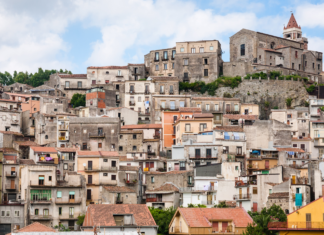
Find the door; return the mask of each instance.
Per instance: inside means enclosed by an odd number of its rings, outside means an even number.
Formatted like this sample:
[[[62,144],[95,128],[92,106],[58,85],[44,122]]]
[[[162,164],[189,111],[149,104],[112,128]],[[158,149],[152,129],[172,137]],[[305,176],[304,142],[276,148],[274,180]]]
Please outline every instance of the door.
[[[265,169],[269,169],[269,160],[265,160]]]
[[[214,232],[214,233],[219,231],[218,226],[218,222],[212,222],[212,232]]]
[[[311,219],[311,214],[310,213],[306,213],[306,228],[312,228]]]
[[[230,112],[230,104],[226,104],[226,112]]]
[[[70,207],[69,210],[69,218],[74,218],[74,207]]]
[[[92,170],[92,161],[88,161],[88,170]]]
[[[239,199],[242,199],[242,188],[240,188],[239,191]]]
[[[253,212],[257,212],[257,203],[255,202],[253,202]]]
[[[175,163],[174,165],[174,169],[175,171],[179,171],[179,163]]]
[[[92,184],[92,175],[88,175],[88,184]]]
[[[247,198],[250,198],[249,193],[249,187],[247,187]]]
[[[301,149],[305,151],[305,144],[301,144]]]
[[[1,224],[0,229],[0,234],[2,235],[3,233],[3,235],[11,233],[11,224]]]
[[[215,190],[214,187],[214,182],[210,182],[211,188],[211,190]]]
[[[292,184],[296,184],[296,175],[292,175]]]
[[[91,200],[91,189],[87,189],[87,200]]]
[[[11,175],[15,175],[15,167],[11,167]]]
[[[222,222],[222,231],[224,232],[228,230],[228,222]]]
[[[15,189],[15,180],[11,180],[11,189]]]

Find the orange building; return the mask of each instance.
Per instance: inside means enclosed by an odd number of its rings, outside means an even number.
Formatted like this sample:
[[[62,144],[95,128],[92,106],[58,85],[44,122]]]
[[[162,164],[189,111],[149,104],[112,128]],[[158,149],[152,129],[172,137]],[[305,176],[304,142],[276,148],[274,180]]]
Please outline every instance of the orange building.
[[[30,112],[30,116],[32,116],[32,114],[40,111],[40,97],[37,95],[30,95],[14,93],[6,93],[10,98],[10,100],[19,101],[21,102],[21,108],[23,112],[29,110]]]
[[[186,116],[191,117],[192,117],[194,113],[201,113],[201,108],[191,107],[180,107],[179,110],[173,111],[164,111],[162,114],[162,132],[163,130],[162,139],[162,143],[164,150],[171,150],[172,145],[174,145],[176,140],[176,133],[173,124],[181,117],[185,118]]]
[[[104,90],[100,88],[93,88],[87,91],[86,92],[86,106],[89,107],[106,108],[105,100],[106,98],[105,90]]]

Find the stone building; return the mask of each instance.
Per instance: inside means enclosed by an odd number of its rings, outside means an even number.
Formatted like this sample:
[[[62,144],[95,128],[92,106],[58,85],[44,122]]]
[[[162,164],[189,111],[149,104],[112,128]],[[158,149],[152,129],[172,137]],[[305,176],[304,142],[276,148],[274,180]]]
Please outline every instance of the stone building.
[[[17,93],[24,94],[31,93],[28,91],[34,87],[31,86],[26,84],[22,84],[17,82],[10,85],[6,86],[4,86],[3,91],[4,92]]]
[[[321,82],[322,77],[320,74],[322,70],[322,52],[312,51],[308,51],[308,42],[307,38],[302,37],[301,27],[297,23],[293,15],[292,14],[287,26],[283,29],[284,36],[283,38],[270,35],[245,29],[243,29],[230,37],[230,62],[224,63],[224,76],[243,76],[258,72],[280,71],[284,75],[297,74],[303,77],[307,77],[316,82]]]
[[[201,41],[179,42],[176,43],[176,49],[174,71],[174,75],[184,81],[193,82],[198,81],[211,82],[217,79],[220,74],[222,74],[222,51],[220,42],[217,40],[205,40]]]
[[[121,130],[119,134],[119,146],[118,151],[121,156],[123,156],[127,154],[125,153],[132,152],[144,152],[143,147],[143,131],[139,130]]]
[[[12,110],[5,108],[0,108],[0,112],[1,122],[0,131],[7,131],[18,132],[20,133],[22,129],[22,113],[20,109],[12,109]]]
[[[102,192],[102,200],[104,203],[111,204],[137,204],[137,195],[135,190],[125,186],[104,186]]]
[[[21,178],[21,199],[25,201],[24,205],[25,221],[25,226],[33,222],[39,222],[45,225],[53,227],[61,223],[72,230],[76,230],[77,228],[76,222],[78,216],[85,213],[86,203],[86,188],[84,176],[74,173],[76,172],[69,172],[65,174],[64,180],[58,181],[56,177],[56,166],[29,165],[21,169],[21,174],[25,176]]]
[[[45,81],[45,85],[52,87],[61,91],[62,91],[63,95],[69,99],[71,99],[73,95],[73,94],[77,93],[81,94],[85,94],[86,89],[90,88],[87,78],[87,74],[63,74],[57,73],[50,75],[49,81]]]
[[[134,80],[145,79],[143,78],[147,77],[145,66],[145,64],[130,64],[129,62],[128,66],[129,72],[129,80]]]
[[[22,203],[18,202],[14,202],[9,204],[5,204],[1,203],[0,206],[1,219],[0,224],[0,235],[4,235],[21,228],[25,226],[24,210],[24,206]]]
[[[46,145],[51,144],[52,146],[56,146],[57,140],[57,122],[56,115],[54,114],[48,114],[34,113],[32,117],[33,120],[35,120],[34,122],[35,128],[34,126],[35,134],[35,142],[39,145]]]
[[[101,151],[118,151],[118,134],[120,131],[120,120],[117,118],[113,118],[107,117],[103,118],[99,117],[93,117],[89,118],[85,117],[70,117],[69,122],[69,131],[70,135],[69,144],[72,146],[76,145],[80,146],[82,150]]]
[[[94,107],[98,109],[101,109],[102,111],[99,112],[100,115],[104,114],[103,109],[109,108],[116,107],[116,92],[113,90],[109,90],[97,87],[94,87],[86,91],[86,106],[89,107]]]
[[[157,208],[161,209],[174,208],[178,208],[180,204],[179,205],[180,197],[179,188],[170,182],[166,182],[160,187],[156,188],[152,190],[146,190],[146,205],[149,207]]]
[[[119,118],[121,122],[121,126],[128,125],[136,125],[139,121],[144,122],[146,122],[140,118],[139,119],[139,114],[138,112],[125,107],[115,107],[117,108],[112,108],[107,110],[107,116],[114,118]]]
[[[87,78],[89,86],[99,84],[107,84],[118,81],[125,81],[130,80],[129,77],[130,75],[128,66],[103,66],[101,67],[91,66],[87,68]]]
[[[176,49],[175,47],[171,48],[170,48],[158,50],[153,50],[149,53],[144,56],[145,66],[149,76],[175,76],[175,72],[174,72]]]

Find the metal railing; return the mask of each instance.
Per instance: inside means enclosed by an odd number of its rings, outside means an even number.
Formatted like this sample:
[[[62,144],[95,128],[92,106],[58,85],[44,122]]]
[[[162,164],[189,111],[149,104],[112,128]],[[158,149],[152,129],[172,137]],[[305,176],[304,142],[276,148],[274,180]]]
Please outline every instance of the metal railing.
[[[59,136],[59,141],[65,141],[69,140],[69,138],[65,136]]]
[[[6,184],[5,187],[6,190],[16,190],[17,188],[16,184],[12,185],[10,184]]]
[[[69,129],[69,125],[59,125],[59,130],[68,130]]]
[[[193,187],[184,187],[180,188],[180,192],[184,192],[199,191],[214,191],[215,189],[215,187],[214,186],[210,186],[202,187],[197,186]]]
[[[314,230],[324,230],[324,222],[293,222],[287,221],[289,222],[269,222],[268,224],[268,228],[271,229],[275,229],[277,230],[284,229],[295,230],[293,229],[300,230]]]
[[[81,198],[72,199],[66,198],[56,198],[55,201],[56,204],[80,204],[81,202]]]
[[[129,101],[129,105],[131,106],[135,106],[135,101]]]
[[[31,215],[30,218],[32,220],[51,220],[52,219],[52,215]]]
[[[89,133],[89,137],[102,138],[106,137],[105,136],[105,133],[101,133],[95,132],[97,133]]]
[[[52,198],[48,198],[44,197],[46,198],[33,198],[35,199],[31,200],[31,204],[51,204],[52,202]]]
[[[10,172],[6,172],[6,177],[16,177],[17,176],[17,172],[16,171],[12,172],[14,171]]]
[[[247,200],[245,199],[251,199],[251,193],[247,194],[241,194],[233,195],[233,200],[245,200],[243,199]]]
[[[107,171],[116,172],[117,171],[117,167],[105,166],[101,166],[101,170],[103,171]]]

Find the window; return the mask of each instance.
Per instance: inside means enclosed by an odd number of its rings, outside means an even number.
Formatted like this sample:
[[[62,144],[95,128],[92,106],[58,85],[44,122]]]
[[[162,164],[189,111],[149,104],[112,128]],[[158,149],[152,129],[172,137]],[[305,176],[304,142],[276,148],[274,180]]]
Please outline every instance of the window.
[[[294,69],[294,63],[292,63],[292,69]]]
[[[115,149],[115,144],[112,144],[111,147],[113,149]]]
[[[48,216],[49,214],[49,210],[48,209],[44,209],[43,212],[44,217],[45,215]]]
[[[98,148],[102,148],[102,143],[98,143]]]
[[[165,51],[163,53],[163,59],[168,59],[168,53],[169,52]]]
[[[52,176],[49,176],[49,181],[52,181]]]
[[[69,88],[70,84],[70,82],[68,81],[65,82],[65,87],[68,88]]]
[[[210,105],[208,104],[206,104],[206,111],[209,111],[210,107]]]
[[[184,78],[189,78],[188,73],[184,73]]]
[[[204,64],[207,65],[208,63],[208,59],[206,58],[204,58]]]
[[[253,194],[257,194],[257,187],[253,187]]]
[[[239,170],[239,166],[235,166],[235,170],[238,171]]]
[[[159,52],[156,52],[155,55],[155,60],[158,61],[159,59]]]
[[[48,135],[45,135],[45,139],[48,139]]]
[[[123,151],[123,147],[121,146],[119,146],[119,151]]]
[[[242,44],[240,47],[241,52],[240,50],[240,52],[241,56],[245,56],[245,44]]]
[[[137,139],[137,135],[135,133],[133,136],[133,139]]]
[[[174,69],[174,63],[172,63],[172,69]]]
[[[200,53],[203,53],[204,51],[204,47],[200,47],[199,50]]]
[[[196,52],[195,48],[191,48],[191,53],[195,53]]]
[[[35,209],[34,213],[35,215],[39,215],[39,209]]]
[[[151,183],[154,183],[154,177],[152,175],[151,179]]]
[[[318,70],[320,70],[320,64],[318,64]]]
[[[68,168],[68,164],[66,163],[64,163],[63,168],[65,170],[69,169]]]
[[[195,155],[196,159],[198,157],[200,157],[200,151],[201,153],[200,149],[195,149]]]
[[[82,88],[82,82],[80,81],[79,80],[77,84],[78,88]]]
[[[184,47],[181,47],[180,50],[180,52],[184,52]]]
[[[184,65],[188,65],[188,59],[184,59]]]
[[[272,56],[270,56],[270,59],[272,59]]]
[[[209,49],[211,51],[213,51],[213,46],[210,46]]]
[[[307,61],[305,61],[305,69],[307,66]]]
[[[59,215],[62,215],[62,207],[59,207]]]
[[[176,50],[172,50],[172,59],[174,59],[175,58]]]
[[[87,150],[87,143],[83,143],[82,148],[83,150]]]
[[[133,151],[136,151],[137,149],[136,145],[135,147],[134,145],[132,148]]]
[[[288,113],[287,118],[291,118],[292,117],[290,113],[289,115]]]
[[[165,62],[164,66],[164,70],[167,70],[167,64]]]
[[[313,69],[315,69],[315,63],[312,64]]]
[[[208,69],[204,69],[204,76],[207,77],[208,75]]]
[[[180,107],[186,107],[184,105],[184,101],[180,101]]]
[[[44,185],[44,175],[40,175],[39,178],[39,185]]]
[[[269,189],[269,195],[272,194],[272,189]]]
[[[211,157],[211,149],[206,149],[206,157],[209,158]]]
[[[105,83],[108,84],[109,84],[109,80],[105,80]]]
[[[294,145],[292,146],[297,148],[297,144],[292,144]]]
[[[302,136],[305,137],[306,136],[305,133],[302,133]]]
[[[57,198],[62,198],[62,191],[57,191]]]
[[[259,60],[261,60],[261,55],[259,55]]]
[[[190,132],[191,128],[190,124],[185,124],[185,130],[186,132]]]
[[[108,173],[103,173],[103,176],[108,176]]]
[[[15,217],[19,217],[19,211],[15,211]]]
[[[219,105],[217,104],[215,104],[215,111],[218,111],[219,109]]]
[[[55,113],[57,110],[58,109],[54,109]]]
[[[116,180],[116,175],[111,175],[111,180]]]
[[[159,71],[159,65],[155,65],[155,71]]]
[[[103,162],[108,162],[108,159],[103,159]]]
[[[275,45],[275,43],[273,41],[270,45],[271,49],[274,49]]]
[[[111,161],[111,165],[112,167],[116,167],[116,163],[118,162],[115,161]]]

